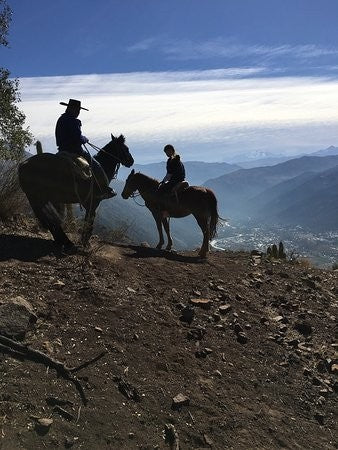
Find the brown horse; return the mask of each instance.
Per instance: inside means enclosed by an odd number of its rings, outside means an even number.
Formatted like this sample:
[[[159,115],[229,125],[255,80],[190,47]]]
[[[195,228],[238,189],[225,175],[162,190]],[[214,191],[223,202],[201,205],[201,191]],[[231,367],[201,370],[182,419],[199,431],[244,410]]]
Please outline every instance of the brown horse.
[[[85,209],[85,224],[82,234],[82,245],[87,246],[92,233],[96,210],[102,198],[100,188],[95,178],[85,179],[75,179],[71,162],[65,158],[55,154],[43,153],[34,156],[21,163],[18,170],[20,186],[25,193],[36,216],[44,227],[50,231],[57,245],[69,253],[77,249],[62,229],[62,220],[58,213],[60,204],[80,203]],[[134,161],[125,142],[124,136],[115,137],[111,134],[111,141],[99,151],[94,158],[99,162],[109,182],[110,182],[118,170],[120,163],[127,167],[131,167]]]
[[[163,215],[164,211],[168,212],[170,217],[178,218],[185,217],[191,214],[194,216],[203,234],[203,242],[198,255],[202,258],[206,258],[209,248],[209,242],[215,236],[217,225],[220,219],[217,209],[217,200],[213,192],[208,188],[196,186],[190,186],[178,194],[178,200],[174,197],[163,199],[158,191],[159,181],[141,173],[136,173],[132,170],[126,181],[122,194],[123,199],[127,199],[134,194],[137,190],[144,200],[147,207],[151,212],[155,220],[159,235],[159,242],[156,248],[161,249],[164,243],[162,224],[167,235],[168,243],[165,250],[171,250],[173,242],[171,237],[168,219]]]

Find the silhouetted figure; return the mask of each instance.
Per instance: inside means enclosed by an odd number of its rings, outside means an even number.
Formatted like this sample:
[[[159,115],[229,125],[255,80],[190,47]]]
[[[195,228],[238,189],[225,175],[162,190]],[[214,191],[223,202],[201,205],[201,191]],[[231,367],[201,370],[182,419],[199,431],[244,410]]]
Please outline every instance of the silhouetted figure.
[[[180,156],[176,153],[175,149],[171,144],[167,144],[164,148],[164,152],[165,152],[168,158],[166,166],[167,172],[166,176],[165,176],[160,185],[159,190],[160,193],[172,193],[173,188],[179,183],[185,180],[185,169],[183,164],[180,159]]]
[[[82,157],[90,164],[93,174],[100,186],[102,194],[102,199],[114,197],[117,193],[110,188],[104,172],[96,159],[91,157],[90,153],[81,146],[89,142],[88,138],[82,134],[81,128],[82,124],[78,118],[81,109],[88,111],[88,109],[81,106],[80,100],[70,99],[68,103],[60,102],[61,105],[67,106],[65,113],[62,114],[57,121],[55,131],[56,142],[59,152],[66,152],[70,154]]]

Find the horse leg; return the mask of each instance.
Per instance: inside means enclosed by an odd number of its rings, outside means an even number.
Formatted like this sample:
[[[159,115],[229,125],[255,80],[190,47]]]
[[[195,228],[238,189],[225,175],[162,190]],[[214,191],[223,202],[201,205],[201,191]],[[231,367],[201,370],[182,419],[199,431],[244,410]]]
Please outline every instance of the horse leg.
[[[74,249],[74,245],[67,236],[64,232],[61,226],[61,220],[56,210],[52,204],[48,201],[39,199],[39,200],[27,195],[30,204],[32,208],[35,215],[43,227],[47,229],[52,235],[56,244],[61,250],[63,246],[67,251]]]
[[[206,217],[196,216],[194,215],[195,218],[202,231],[203,235],[203,240],[201,248],[198,254],[201,258],[205,259],[209,250],[210,233],[209,224],[209,219]]]
[[[159,237],[159,241],[156,247],[156,249],[161,249],[164,243],[164,240],[162,226],[161,214],[160,211],[151,211],[157,226]]]
[[[165,230],[167,237],[168,242],[166,248],[166,250],[170,251],[172,247],[173,242],[171,237],[170,230],[169,220],[165,217],[166,218],[162,218],[162,224]]]
[[[98,205],[98,201],[90,205],[86,208],[86,212],[85,217],[84,224],[81,237],[81,242],[84,247],[88,247],[89,243],[89,240],[92,235],[93,230],[93,226],[96,213],[96,209]]]

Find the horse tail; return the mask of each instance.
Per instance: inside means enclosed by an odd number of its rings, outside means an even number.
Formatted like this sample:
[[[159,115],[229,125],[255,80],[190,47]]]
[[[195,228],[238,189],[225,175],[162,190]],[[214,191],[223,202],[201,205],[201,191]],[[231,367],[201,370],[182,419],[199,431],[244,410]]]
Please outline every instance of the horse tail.
[[[62,219],[56,209],[51,202],[47,201],[48,202],[38,199],[30,197],[32,196],[27,195],[28,200],[35,215],[42,227],[51,231],[61,226],[62,222]]]
[[[218,215],[217,199],[214,193],[211,189],[207,189],[208,198],[208,202],[210,215],[210,240],[214,238],[215,237],[217,232],[217,228],[220,218],[219,213]]]

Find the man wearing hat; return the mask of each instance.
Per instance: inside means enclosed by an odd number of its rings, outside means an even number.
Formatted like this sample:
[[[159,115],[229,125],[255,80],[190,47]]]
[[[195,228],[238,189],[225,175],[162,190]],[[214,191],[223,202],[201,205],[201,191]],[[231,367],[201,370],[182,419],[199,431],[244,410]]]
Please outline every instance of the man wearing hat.
[[[56,142],[59,152],[66,152],[84,157],[89,163],[97,180],[101,180],[100,184],[100,188],[102,192],[102,198],[110,198],[116,195],[116,192],[107,185],[101,182],[105,176],[104,172],[99,163],[93,158],[91,158],[90,154],[82,148],[82,145],[87,143],[90,141],[81,133],[81,122],[78,118],[81,109],[88,111],[88,109],[81,106],[80,100],[70,99],[68,103],[60,102],[61,105],[67,106],[65,113],[62,114],[57,121],[55,131]]]

